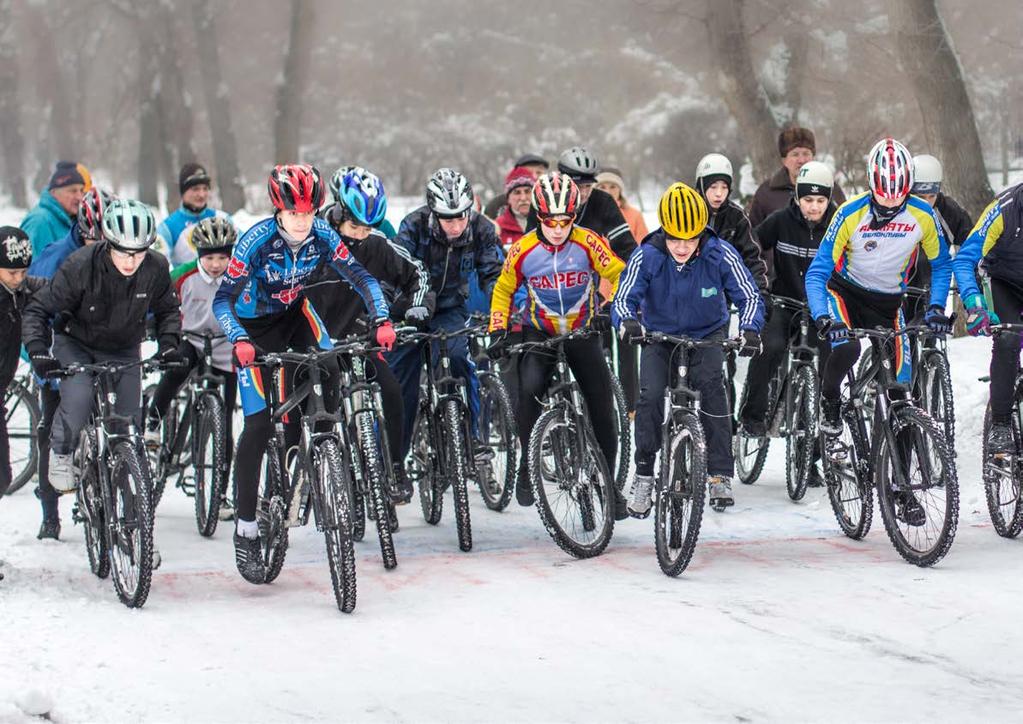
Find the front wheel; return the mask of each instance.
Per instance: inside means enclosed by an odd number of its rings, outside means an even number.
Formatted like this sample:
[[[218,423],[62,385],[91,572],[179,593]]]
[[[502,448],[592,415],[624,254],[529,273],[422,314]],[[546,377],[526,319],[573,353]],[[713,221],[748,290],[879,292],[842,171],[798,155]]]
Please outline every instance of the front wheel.
[[[265,574],[264,583],[270,583],[278,577],[283,567],[289,543],[287,504],[289,497],[285,488],[280,451],[278,445],[270,445],[265,453],[260,495],[257,501],[256,515],[263,551]],[[296,496],[300,493],[297,477],[294,486]]]
[[[439,477],[438,458],[440,451],[434,443],[434,423],[429,420],[431,413],[429,407],[425,404],[421,404],[415,419],[407,467],[409,477],[418,487],[419,497],[424,520],[431,525],[436,525],[440,522],[443,512],[443,487]]]
[[[734,436],[733,451],[737,478],[744,484],[751,485],[756,482],[763,470],[771,441],[769,436],[759,437],[748,437],[743,430],[739,429]],[[749,384],[762,384],[762,382],[750,380],[748,376],[743,388],[741,403],[738,408],[741,412],[745,407],[748,391]],[[776,400],[777,375],[771,377],[769,384],[768,401]]]
[[[397,561],[390,520],[390,502],[386,493],[387,483],[384,452],[381,448],[380,436],[384,436],[383,421],[370,412],[359,413],[358,429],[359,453],[362,465],[362,473],[368,484],[370,495],[368,503],[372,505],[380,544],[384,568],[389,570],[397,567]]]
[[[114,585],[119,599],[130,609],[144,606],[150,591],[153,559],[153,517],[150,474],[147,463],[142,460],[134,444],[125,441],[117,444],[112,453],[110,465],[110,481],[113,510],[107,511],[109,536],[108,545],[111,552]]]
[[[456,525],[460,551],[469,552],[472,548],[472,533],[467,483],[468,469],[468,450],[467,441],[469,437],[463,409],[454,399],[445,402],[443,418],[444,445],[441,454],[445,462],[442,473],[450,482],[453,494]]]
[[[338,609],[345,613],[350,613],[355,609],[357,589],[355,552],[352,538],[349,487],[343,471],[343,462],[336,443],[327,438],[317,445],[314,462],[316,479],[314,484],[319,492],[321,504],[317,510],[318,522],[324,534],[332,584]]]
[[[817,444],[817,419],[818,391],[816,375],[809,366],[800,366],[792,383],[791,398],[791,419],[786,440],[786,480],[788,496],[794,501],[799,501],[804,497],[812,468],[814,451]]]
[[[228,473],[226,459],[226,420],[222,402],[216,394],[208,393],[201,398],[199,417],[193,439],[193,461],[195,493],[194,497],[195,519],[199,534],[204,537],[211,537],[217,528],[221,503],[226,490]]]
[[[509,394],[501,379],[495,373],[482,373],[480,377],[480,411],[479,416],[480,436],[493,453],[493,459],[485,461],[476,461],[479,488],[485,504],[490,510],[501,511],[506,509],[513,495],[517,465],[518,439]]]
[[[839,527],[848,538],[859,540],[866,536],[870,529],[873,512],[873,489],[868,475],[869,465],[864,422],[856,408],[849,406],[843,413],[843,429],[841,435],[832,439],[820,433],[819,439],[822,452],[822,464],[829,500]]]
[[[694,552],[701,525],[705,499],[706,479],[706,446],[702,427],[695,415],[685,414],[674,424],[662,452],[662,462],[658,481],[655,514],[655,546],[659,565],[666,575],[676,577],[686,569]]]

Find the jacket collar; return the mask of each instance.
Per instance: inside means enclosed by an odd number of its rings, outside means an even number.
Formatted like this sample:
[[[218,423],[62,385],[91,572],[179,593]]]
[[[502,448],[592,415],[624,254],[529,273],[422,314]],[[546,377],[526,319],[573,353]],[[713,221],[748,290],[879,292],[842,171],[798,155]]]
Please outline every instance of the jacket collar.
[[[794,186],[790,180],[788,170],[783,166],[769,179],[769,187],[773,189],[794,191]]]
[[[64,225],[70,227],[72,224],[72,219],[58,202],[48,189],[43,191],[38,202],[38,206],[46,210],[57,217]]]

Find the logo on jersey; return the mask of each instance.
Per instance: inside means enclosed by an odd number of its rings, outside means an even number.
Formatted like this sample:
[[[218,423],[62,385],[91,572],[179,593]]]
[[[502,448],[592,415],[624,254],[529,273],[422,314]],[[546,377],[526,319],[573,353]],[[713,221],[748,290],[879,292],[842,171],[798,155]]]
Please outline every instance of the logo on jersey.
[[[867,253],[875,250],[878,248],[878,244],[876,240],[871,239],[866,241],[864,245],[864,249]]]
[[[299,297],[303,287],[302,285],[298,285],[283,290],[272,295],[272,298],[280,301],[286,305],[290,305]]]
[[[342,242],[339,242],[334,251],[332,257],[332,261],[348,262],[350,255],[350,251],[346,245]]]
[[[227,272],[228,276],[236,279],[245,276],[247,273],[248,268],[246,263],[237,257],[232,257],[228,265]]]
[[[702,298],[707,298],[718,295],[718,291],[716,287],[712,287],[708,288],[701,288],[701,294]]]
[[[559,272],[555,274],[533,276],[528,279],[529,286],[537,290],[546,290],[587,285],[591,283],[592,277],[592,273],[589,270],[585,271]]]

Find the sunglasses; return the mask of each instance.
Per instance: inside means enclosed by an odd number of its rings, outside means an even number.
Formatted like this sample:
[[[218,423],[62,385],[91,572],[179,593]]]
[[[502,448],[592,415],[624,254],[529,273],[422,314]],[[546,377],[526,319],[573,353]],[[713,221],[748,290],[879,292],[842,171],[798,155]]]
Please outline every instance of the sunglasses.
[[[571,226],[575,220],[575,216],[561,216],[559,217],[542,217],[540,220],[543,225],[548,228],[565,228]]]

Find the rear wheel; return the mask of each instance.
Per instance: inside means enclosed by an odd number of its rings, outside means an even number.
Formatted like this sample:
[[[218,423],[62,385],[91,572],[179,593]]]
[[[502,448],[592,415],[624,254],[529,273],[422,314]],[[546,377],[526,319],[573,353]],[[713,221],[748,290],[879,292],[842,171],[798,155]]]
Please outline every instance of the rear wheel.
[[[106,578],[110,571],[109,543],[106,531],[104,509],[97,471],[97,448],[95,432],[92,427],[86,427],[80,434],[79,445],[75,452],[74,464],[79,480],[76,495],[75,519],[83,524],[85,544],[91,571],[99,578]]]
[[[114,586],[120,601],[130,608],[137,608],[144,605],[150,592],[153,558],[153,516],[150,475],[147,463],[140,457],[135,446],[129,442],[121,442],[115,446],[110,459],[110,482],[113,501],[112,524],[109,528],[110,539],[108,543],[111,554]]]
[[[695,550],[704,508],[706,483],[706,448],[702,427],[695,416],[686,414],[676,422],[662,451],[662,463],[658,480],[655,513],[655,544],[659,566],[666,575],[674,577],[680,575],[687,567]]]
[[[415,420],[407,468],[410,479],[417,485],[423,516],[427,523],[435,526],[440,522],[443,512],[443,487],[439,477],[437,456],[441,452],[433,441],[434,435],[433,422],[429,422],[430,411],[428,406],[421,405]]]
[[[36,443],[38,426],[41,418],[39,405],[33,392],[19,380],[14,380],[8,385],[3,403],[10,449],[10,465],[12,476],[11,482],[5,494],[10,495],[24,486],[35,474],[38,467],[39,449]]]
[[[995,530],[1001,537],[1016,538],[1023,529],[1023,500],[1021,496],[1021,480],[1023,476],[1023,460],[1019,454],[1021,441],[1020,430],[1020,400],[1017,396],[1017,402],[1012,417],[1012,430],[1016,454],[995,457],[989,453],[987,442],[991,425],[991,412],[989,404],[985,416],[982,443],[983,478],[988,509]]]
[[[622,492],[628,475],[630,465],[631,435],[630,422],[625,394],[621,381],[611,370],[610,375],[614,413],[613,419],[615,432],[618,438],[618,459],[614,478],[616,489]]]
[[[804,497],[813,463],[813,455],[817,442],[817,418],[818,392],[816,375],[809,366],[799,366],[794,379],[789,383],[793,385],[791,397],[792,402],[791,421],[786,439],[786,480],[789,497],[794,501],[800,500]]]
[[[751,437],[746,435],[743,430],[739,428],[734,436],[733,447],[736,475],[741,482],[748,485],[755,483],[761,474],[766,461],[770,443],[770,437]],[[770,379],[768,392],[769,408],[777,396],[777,374]],[[748,376],[743,388],[741,403],[737,409],[741,412],[745,407],[749,384],[763,384],[758,380],[750,380]]]
[[[919,406],[930,415],[943,431],[949,450],[955,451],[955,421],[954,402],[948,357],[939,349],[924,350],[921,374],[921,386],[922,398]]]
[[[222,403],[219,397],[211,393],[205,393],[201,399],[199,407],[200,412],[193,440],[194,502],[196,524],[199,534],[205,537],[213,536],[219,521],[219,513],[228,474],[226,459],[226,422]]]
[[[480,375],[481,391],[479,422],[481,438],[494,454],[490,460],[476,462],[478,484],[485,504],[490,510],[503,511],[508,505],[514,491],[518,446],[518,439],[509,394],[502,381],[496,374],[487,372]]]
[[[838,437],[830,439],[822,433],[820,437],[824,475],[829,498],[836,520],[845,536],[856,540],[861,539],[869,532],[873,513],[873,490],[868,472],[866,439],[863,421],[855,409],[845,409],[843,416],[843,431]]]

